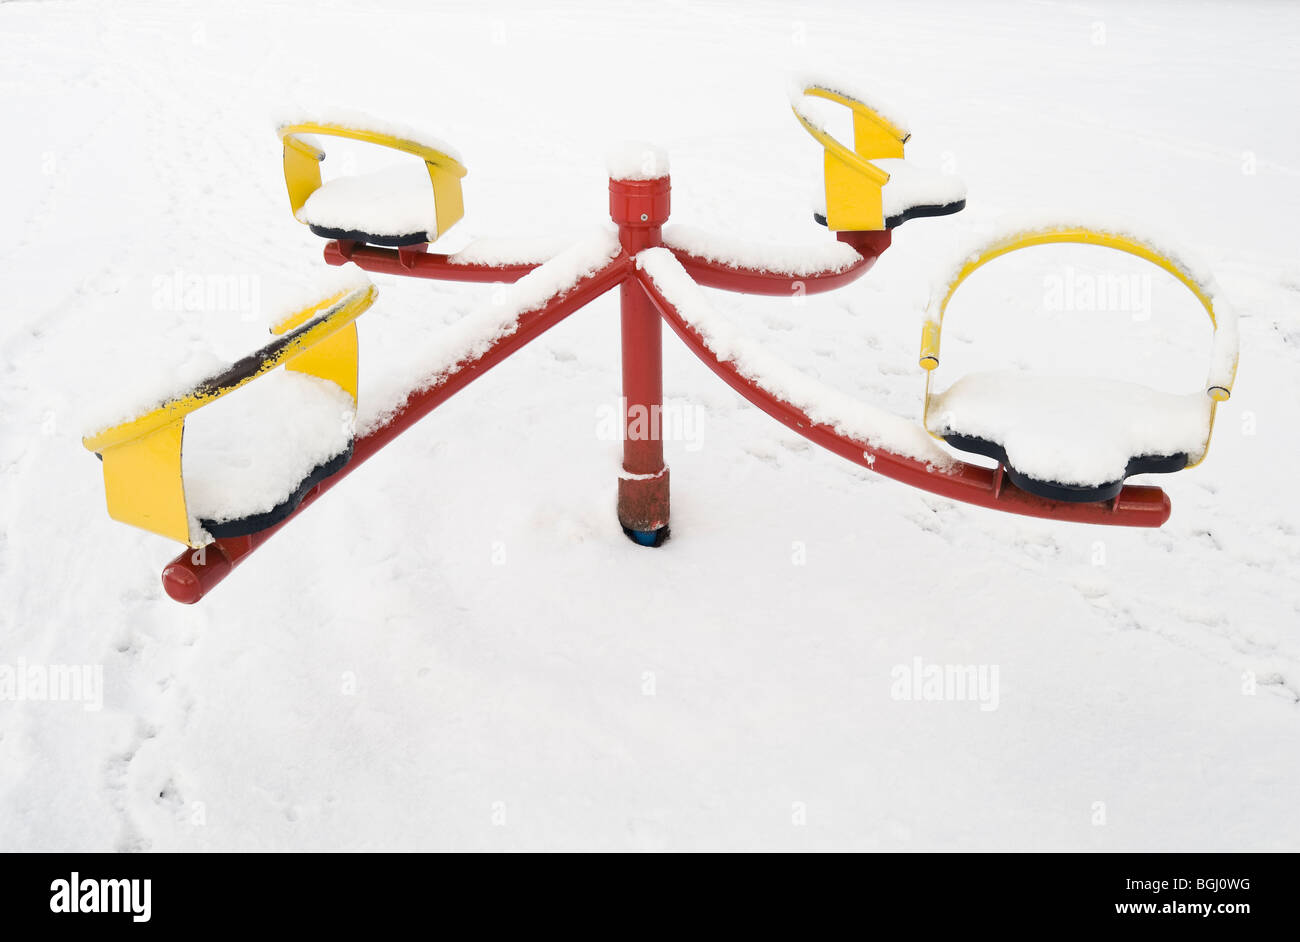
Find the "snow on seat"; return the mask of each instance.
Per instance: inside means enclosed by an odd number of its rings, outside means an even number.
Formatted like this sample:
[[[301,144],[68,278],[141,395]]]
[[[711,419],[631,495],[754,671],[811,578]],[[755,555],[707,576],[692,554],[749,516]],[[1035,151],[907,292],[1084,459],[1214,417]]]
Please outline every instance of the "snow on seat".
[[[965,184],[953,175],[925,168],[900,158],[880,158],[870,162],[890,174],[890,178],[882,188],[882,204],[886,228],[893,228],[912,218],[946,215],[960,211],[965,206],[966,192]]]
[[[966,189],[964,182],[956,176],[925,168],[903,158],[877,158],[867,162],[890,175],[880,190],[885,229],[892,229],[911,219],[947,215],[961,211],[965,207]],[[814,208],[814,217],[819,224],[827,225],[827,206],[824,190]]]
[[[399,246],[434,241],[438,236],[436,203],[428,172],[422,163],[391,167],[365,174],[338,178],[325,182],[309,196],[295,215],[299,221],[307,224],[315,234],[328,238],[361,241],[379,245]]]
[[[308,374],[279,370],[221,402],[220,406],[196,412],[187,423],[182,461],[187,503],[192,520],[214,537],[236,536],[254,532],[278,522],[294,509],[307,489],[345,466],[351,454],[354,402],[349,394],[333,383]]]
[[[1202,392],[1183,395],[1162,392],[1137,384],[1098,378],[1062,376],[1007,371],[991,371],[964,375],[943,392],[934,396],[928,409],[927,430],[960,449],[993,458],[1006,466],[1014,483],[1025,490],[1054,499],[1074,501],[1106,500],[1116,496],[1130,474],[1179,471],[1206,449],[1212,401]]]

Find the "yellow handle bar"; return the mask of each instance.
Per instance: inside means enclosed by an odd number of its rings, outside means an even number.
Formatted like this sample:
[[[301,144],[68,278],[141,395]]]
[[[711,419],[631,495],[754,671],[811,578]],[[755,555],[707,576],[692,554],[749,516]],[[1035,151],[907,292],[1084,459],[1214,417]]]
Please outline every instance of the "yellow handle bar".
[[[994,259],[1020,249],[1045,244],[1073,243],[1103,246],[1127,253],[1151,262],[1170,274],[1190,290],[1204,308],[1215,330],[1216,346],[1219,341],[1219,321],[1209,289],[1181,264],[1147,243],[1130,236],[1080,227],[1062,227],[1020,232],[994,241],[969,257],[945,285],[937,306],[923,327],[920,355],[920,366],[930,372],[938,366],[943,318],[950,300],[964,281],[977,270]],[[1207,392],[1216,402],[1229,399],[1236,371],[1237,356],[1235,349],[1231,355],[1231,367],[1224,376],[1212,374],[1207,384]]]

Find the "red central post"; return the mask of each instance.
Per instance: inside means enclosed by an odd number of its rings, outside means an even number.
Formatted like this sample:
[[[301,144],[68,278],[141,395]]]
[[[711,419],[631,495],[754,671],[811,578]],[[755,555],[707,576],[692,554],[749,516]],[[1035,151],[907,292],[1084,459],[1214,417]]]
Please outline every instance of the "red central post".
[[[659,545],[666,534],[669,518],[669,474],[664,462],[662,437],[662,324],[658,313],[639,281],[629,277],[620,287],[624,426],[623,468],[618,487],[618,518],[628,535],[642,545]],[[631,257],[645,249],[662,245],[661,230],[670,210],[670,178],[666,175],[653,179],[609,179],[610,215],[618,226],[621,245]]]

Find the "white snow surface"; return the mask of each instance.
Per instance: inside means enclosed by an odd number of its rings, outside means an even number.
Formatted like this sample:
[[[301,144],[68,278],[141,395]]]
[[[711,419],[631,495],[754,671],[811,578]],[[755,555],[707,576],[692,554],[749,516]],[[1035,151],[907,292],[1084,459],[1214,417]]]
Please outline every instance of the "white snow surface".
[[[68,2],[0,4],[0,196],[6,308],[0,339],[0,665],[101,665],[103,706],[0,698],[0,848],[10,850],[569,849],[638,850],[1294,850],[1300,847],[1300,516],[1293,483],[1300,393],[1300,149],[1287,111],[1298,96],[1300,8],[1264,3],[1106,5],[928,2],[864,9],[857,3],[612,6],[577,0],[564,15],[520,2],[438,8],[410,0],[302,5]],[[288,213],[278,143],[265,126],[266,101],[347,102],[440,127],[474,156],[465,218],[446,238],[578,231],[607,221],[607,140],[648,137],[673,155],[673,222],[772,244],[819,244],[827,234],[808,217],[804,187],[820,182],[821,151],[792,117],[781,89],[785,73],[810,68],[843,75],[910,112],[909,160],[939,168],[946,148],[973,197],[960,215],[905,224],[879,262],[852,287],[797,299],[708,293],[709,304],[775,357],[843,394],[919,423],[923,380],[915,359],[927,294],[956,247],[1004,217],[1079,206],[1171,230],[1205,257],[1238,314],[1243,367],[1202,466],[1148,479],[1168,489],[1174,514],[1161,530],[1124,530],[1007,516],[923,494],[825,453],[747,404],[665,332],[665,410],[700,419],[694,439],[671,438],[673,538],[654,551],[630,544],[613,519],[620,446],[600,431],[620,394],[617,291],[579,312],[468,387],[293,520],[196,607],[168,601],[157,578],[178,545],[108,519],[99,464],[80,444],[84,415],[137,379],[153,388],[189,363],[195,380],[263,343],[273,288],[316,281],[323,243]],[[1075,311],[1080,336],[1060,341],[1065,319],[1038,316],[1044,278],[1079,257],[1069,245],[999,260],[965,286],[946,317],[943,370],[1108,368],[1127,381],[1188,392],[1204,379],[1209,323],[1180,285],[1153,297],[1151,320]],[[423,380],[448,327],[490,304],[502,287],[377,276],[380,299],[360,320],[362,408]],[[997,667],[998,704],[902,698],[914,658],[928,665]],[[154,290],[177,270],[208,284],[230,275],[261,289],[256,305],[175,305]],[[631,35],[663,64],[644,82],[625,67]],[[431,57],[430,35],[457,37]]]
[[[752,241],[687,225],[671,224],[664,228],[662,237],[664,244],[704,259],[735,268],[761,269],[794,277],[808,276],[817,273],[839,273],[861,260],[861,255],[847,244],[830,238],[799,245],[782,245]]]
[[[1105,379],[997,371],[966,374],[932,401],[929,428],[938,434],[959,433],[1001,443],[1013,468],[1035,479],[1091,487],[1123,479],[1130,458],[1186,453],[1193,462],[1203,454],[1209,431],[1211,399],[1203,392],[1180,395]]]
[[[637,254],[637,266],[647,272],[664,296],[676,307],[684,320],[700,334],[706,345],[720,360],[733,363],[741,374],[780,399],[801,409],[815,422],[867,444],[939,466],[950,464],[950,460],[918,424],[853,398],[803,374],[799,370],[763,348],[745,329],[713,309],[704,290],[693,281],[674,255],[666,248],[653,248]]]
[[[423,160],[361,174],[339,177],[326,181],[308,197],[295,215],[301,222],[322,227],[385,236],[396,236],[424,232],[432,242],[438,235],[436,202],[428,169]]]

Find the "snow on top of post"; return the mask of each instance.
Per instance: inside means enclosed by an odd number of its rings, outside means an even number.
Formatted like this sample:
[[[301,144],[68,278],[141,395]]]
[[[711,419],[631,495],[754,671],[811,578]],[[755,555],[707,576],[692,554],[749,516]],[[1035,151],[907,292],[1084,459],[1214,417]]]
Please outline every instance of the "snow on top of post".
[[[833,76],[816,73],[798,73],[791,77],[788,92],[792,105],[813,125],[824,130],[824,126],[814,119],[817,111],[805,111],[810,101],[805,95],[805,89],[817,88],[859,101],[901,131],[907,132],[908,122],[901,112],[877,98],[873,92],[841,76]]]
[[[316,109],[300,108],[285,108],[273,115],[274,125],[277,131],[289,126],[301,124],[316,124],[358,131],[364,131],[410,141],[439,152],[460,163],[465,163],[459,152],[447,142],[412,125],[380,118],[358,110],[339,108]]]
[[[634,140],[623,142],[610,148],[606,153],[606,166],[610,179],[636,181],[658,179],[669,175],[669,158],[665,150],[647,142]]]
[[[690,326],[699,333],[708,349],[721,361],[733,363],[738,372],[775,397],[800,409],[815,422],[871,447],[924,461],[937,467],[950,467],[952,460],[919,424],[851,397],[809,376],[767,351],[746,332],[715,310],[704,292],[667,248],[651,248],[637,254],[637,263]]]

